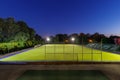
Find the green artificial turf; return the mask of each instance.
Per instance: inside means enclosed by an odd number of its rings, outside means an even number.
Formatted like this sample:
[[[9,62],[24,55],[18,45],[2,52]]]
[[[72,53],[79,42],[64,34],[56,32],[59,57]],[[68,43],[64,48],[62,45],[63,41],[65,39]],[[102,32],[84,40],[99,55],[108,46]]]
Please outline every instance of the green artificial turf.
[[[27,71],[20,76],[17,80],[110,80],[105,76],[107,75],[104,75],[101,71],[95,70],[29,70]]]
[[[111,52],[106,52],[98,50],[93,49],[78,45],[68,44],[46,44],[48,45],[44,45],[40,47],[36,48],[33,49],[25,52],[22,52],[22,53],[7,57],[7,58],[0,59],[0,61],[98,61],[102,62],[100,61],[107,62],[117,62],[115,61],[119,62],[120,60],[120,56],[119,54],[109,53]]]

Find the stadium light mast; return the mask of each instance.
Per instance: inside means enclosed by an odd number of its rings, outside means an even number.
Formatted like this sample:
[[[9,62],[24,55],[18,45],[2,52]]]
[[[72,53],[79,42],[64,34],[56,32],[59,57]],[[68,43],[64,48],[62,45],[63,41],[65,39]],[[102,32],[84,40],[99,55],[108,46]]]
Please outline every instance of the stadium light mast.
[[[48,36],[46,39],[47,42],[50,42],[50,38]]]
[[[74,44],[75,39],[73,36],[71,39],[71,40]]]
[[[45,40],[46,43],[49,43],[50,42],[50,38],[48,36]],[[46,47],[47,47],[45,43],[45,60],[46,58]]]
[[[101,38],[101,62],[102,60],[102,48],[103,42],[103,38]]]
[[[91,48],[91,53],[92,55],[91,56],[93,62],[93,48]],[[91,39],[89,39],[89,43],[93,43],[93,40]]]
[[[73,37],[72,36],[71,41],[74,43],[75,42],[75,38]],[[74,58],[74,45],[73,46],[73,60]]]

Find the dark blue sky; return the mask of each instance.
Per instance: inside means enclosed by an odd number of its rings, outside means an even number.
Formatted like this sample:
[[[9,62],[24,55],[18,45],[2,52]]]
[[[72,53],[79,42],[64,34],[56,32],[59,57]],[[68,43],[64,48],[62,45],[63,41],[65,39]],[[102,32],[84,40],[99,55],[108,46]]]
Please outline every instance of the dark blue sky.
[[[74,33],[78,33],[82,32],[87,33],[93,33],[97,32],[107,34],[120,34],[120,0],[0,0],[0,17],[5,18],[9,17],[13,17],[17,20],[22,20],[26,22],[29,26],[35,29],[37,33],[43,36],[52,35],[56,34],[57,33],[69,33],[67,34]]]

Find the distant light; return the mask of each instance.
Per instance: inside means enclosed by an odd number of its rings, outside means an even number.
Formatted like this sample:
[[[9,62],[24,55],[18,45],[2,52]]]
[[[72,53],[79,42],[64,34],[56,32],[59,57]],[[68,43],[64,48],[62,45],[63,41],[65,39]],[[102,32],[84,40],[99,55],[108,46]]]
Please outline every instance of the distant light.
[[[68,43],[68,40],[65,40],[66,43]]]
[[[47,36],[46,41],[49,42],[50,40],[49,36],[48,38]]]
[[[92,43],[94,41],[91,39],[89,39],[89,42]]]
[[[75,39],[73,36],[71,39],[74,43]]]

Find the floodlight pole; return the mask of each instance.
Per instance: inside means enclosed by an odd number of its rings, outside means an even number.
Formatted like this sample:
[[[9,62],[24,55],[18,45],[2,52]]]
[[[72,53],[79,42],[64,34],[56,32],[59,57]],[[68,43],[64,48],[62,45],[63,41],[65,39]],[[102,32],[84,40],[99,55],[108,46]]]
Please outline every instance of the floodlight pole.
[[[103,43],[102,42],[102,38],[101,41],[101,62],[102,60],[102,47]]]
[[[48,36],[45,41],[47,43],[51,42],[50,41],[50,38]],[[46,49],[47,47],[45,43],[45,60],[46,58],[46,53],[47,55]]]
[[[55,60],[55,50],[56,46],[55,45],[56,45],[54,41],[54,58]]]
[[[82,37],[82,62],[83,60],[83,35]]]
[[[46,59],[46,40],[45,42],[45,61]]]
[[[65,44],[63,44],[63,54],[66,52],[64,51],[65,49]]]
[[[63,58],[65,61],[65,42],[63,45]]]
[[[74,59],[74,44],[75,38],[73,36],[71,39],[73,43],[73,61]]]
[[[91,49],[92,58],[92,62],[93,60],[93,48],[91,48],[92,50]]]
[[[73,61],[74,59],[74,40],[73,42]]]

